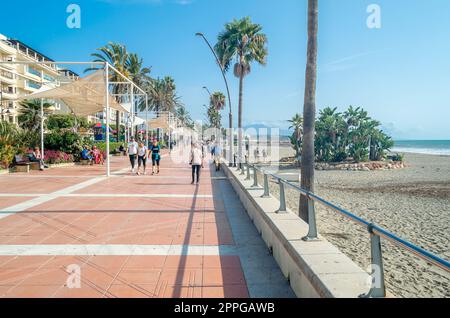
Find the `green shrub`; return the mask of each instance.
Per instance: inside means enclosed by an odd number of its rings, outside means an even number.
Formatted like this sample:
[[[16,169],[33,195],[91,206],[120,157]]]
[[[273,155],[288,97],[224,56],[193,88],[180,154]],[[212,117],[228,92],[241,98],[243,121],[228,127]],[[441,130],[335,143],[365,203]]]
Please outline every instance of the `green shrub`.
[[[83,144],[82,143],[82,139],[80,135],[76,133],[69,131],[53,131],[45,136],[44,142],[45,144],[45,149],[64,152],[65,153],[74,155],[75,160],[78,160],[81,154]]]
[[[13,161],[16,153],[16,149],[13,146],[9,145],[4,145],[0,144],[0,164],[2,168],[7,169],[9,168]]]
[[[393,145],[393,140],[379,128],[381,123],[372,119],[364,109],[350,106],[344,113],[337,112],[337,108],[332,108],[328,107],[321,110],[318,118],[316,122],[315,149],[316,157],[317,161],[326,162],[332,161],[337,162],[344,161],[351,156],[355,162],[369,161],[367,160],[378,161],[385,157],[387,152]]]
[[[84,128],[89,128],[89,124],[88,123],[87,118],[68,114],[55,114],[49,116],[47,122],[47,126],[49,130],[53,130],[70,129],[77,127]]]
[[[400,154],[397,153],[397,154],[391,156],[391,160],[395,162],[403,162],[404,160],[404,155]]]
[[[125,147],[125,144],[121,142],[110,142],[110,154],[113,154],[117,148],[118,150],[120,146],[120,145],[124,144]],[[97,146],[98,149],[105,153],[106,153],[106,142],[95,142],[91,145],[93,145]]]

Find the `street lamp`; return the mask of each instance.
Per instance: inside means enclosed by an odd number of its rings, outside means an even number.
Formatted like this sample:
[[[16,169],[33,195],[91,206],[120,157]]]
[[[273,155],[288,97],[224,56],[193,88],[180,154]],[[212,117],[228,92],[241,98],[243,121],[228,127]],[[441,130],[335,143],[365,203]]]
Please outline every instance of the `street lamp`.
[[[229,166],[233,166],[233,156],[234,136],[233,129],[232,110],[232,106],[229,88],[228,83],[226,77],[224,68],[217,55],[213,48],[209,42],[206,38],[203,33],[199,32],[195,35],[203,38],[203,39],[210,49],[214,56],[222,74],[225,84],[227,92],[229,105],[229,125],[230,133],[229,131],[230,137],[230,150],[229,148],[230,154],[230,161]]]
[[[205,86],[203,86],[203,89],[205,89],[211,98],[212,95],[208,88]]]

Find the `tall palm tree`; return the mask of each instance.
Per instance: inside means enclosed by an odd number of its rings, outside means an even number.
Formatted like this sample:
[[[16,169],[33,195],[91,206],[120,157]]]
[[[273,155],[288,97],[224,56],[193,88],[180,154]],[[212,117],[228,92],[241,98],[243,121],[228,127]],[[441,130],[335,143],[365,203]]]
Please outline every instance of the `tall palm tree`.
[[[143,59],[139,58],[137,54],[128,52],[125,46],[117,43],[109,42],[107,45],[97,49],[98,52],[90,54],[95,58],[93,62],[107,62],[117,69],[121,73],[133,81],[136,85],[141,86],[150,79],[149,73],[151,72],[151,68],[145,67],[143,65]],[[126,85],[114,85],[113,90],[114,94],[122,94],[128,91]],[[115,72],[111,72],[110,79],[113,82],[121,82],[124,80]],[[120,127],[120,112],[116,110],[116,127]],[[87,68],[85,72],[99,69],[97,68]],[[119,131],[121,130],[117,128],[117,137],[120,141]],[[116,97],[120,103],[120,97]]]
[[[18,118],[19,126],[24,129],[31,131],[39,131],[42,119],[41,114],[41,101],[38,99],[34,99],[32,100],[25,100],[20,103],[20,107],[19,112],[20,114]],[[53,104],[44,101],[43,106],[44,116],[50,114]]]
[[[167,76],[163,78],[158,78],[147,82],[144,86],[144,88],[147,92],[149,97],[149,104],[152,110],[157,111],[164,111],[175,112],[177,107],[181,105],[180,99],[176,92],[176,86],[173,78]],[[140,104],[140,109],[143,110],[144,105]]]
[[[107,62],[116,68],[120,72],[124,75],[128,77],[129,75],[126,65],[128,58],[128,54],[127,50],[125,46],[117,43],[109,42],[107,45],[97,49],[98,53],[93,53],[90,55],[96,59],[92,60],[95,62]],[[110,75],[110,80],[113,82],[118,82],[122,80],[119,75],[112,71]],[[125,88],[123,85],[116,85],[113,90],[114,94],[119,94],[123,92]],[[120,112],[116,110],[116,127],[120,127]],[[93,70],[97,70],[99,68],[87,68],[85,72]],[[117,138],[119,141],[119,129],[117,129]]]
[[[307,57],[305,80],[304,113],[303,116],[304,120],[303,129],[304,136],[303,139],[301,169],[301,185],[303,189],[313,192],[314,190],[315,150],[314,146],[315,132],[316,100],[317,69],[318,33],[318,0],[308,0],[308,34]],[[304,196],[300,196],[300,204],[299,215],[304,221],[308,222],[308,199]]]
[[[228,70],[233,60],[235,60],[234,70],[234,74],[239,80],[238,132],[238,157],[242,158],[242,125],[244,79],[251,71],[251,63],[256,62],[262,65],[266,65],[266,58],[268,54],[267,43],[267,36],[262,33],[262,25],[252,23],[250,17],[246,17],[239,20],[235,20],[225,25],[225,30],[220,33],[218,37],[218,42],[215,46],[215,50],[225,70]]]
[[[129,78],[138,86],[142,86],[146,82],[150,80],[151,67],[144,67],[144,63],[141,57],[134,53],[129,54],[125,64],[127,70],[129,74]]]

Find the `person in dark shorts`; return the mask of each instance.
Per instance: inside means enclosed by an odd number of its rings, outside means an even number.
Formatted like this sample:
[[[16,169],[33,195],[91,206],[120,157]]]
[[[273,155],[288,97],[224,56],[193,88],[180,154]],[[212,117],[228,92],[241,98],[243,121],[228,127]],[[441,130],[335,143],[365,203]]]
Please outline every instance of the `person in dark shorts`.
[[[203,163],[204,157],[201,147],[201,145],[197,144],[193,144],[192,147],[190,155],[190,164],[192,167],[192,180],[191,184],[194,184],[196,180],[196,184],[199,184],[200,180],[200,171],[202,167]]]
[[[137,175],[140,175],[140,169],[142,165],[143,167],[143,173],[145,176],[146,172],[146,165],[148,153],[148,150],[146,146],[141,142],[140,144],[139,142],[138,153],[138,166]]]
[[[157,141],[158,140],[154,140],[152,145],[151,145],[149,150],[151,151],[152,157],[152,174],[155,174],[155,168],[157,168],[157,174],[161,173],[160,172],[160,163],[161,155],[160,157],[161,148]]]
[[[131,173],[133,173],[135,172],[135,168],[136,160],[138,149],[138,144],[135,140],[134,137],[131,137],[131,139],[129,143],[128,142],[127,152],[129,156],[130,160],[131,168]]]

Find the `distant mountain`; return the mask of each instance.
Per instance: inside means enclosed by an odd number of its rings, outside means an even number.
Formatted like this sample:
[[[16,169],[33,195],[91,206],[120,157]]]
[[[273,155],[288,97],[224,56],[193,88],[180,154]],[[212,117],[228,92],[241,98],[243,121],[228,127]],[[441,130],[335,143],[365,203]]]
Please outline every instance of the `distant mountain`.
[[[274,128],[276,129],[277,128],[279,129],[279,135],[282,136],[286,137],[291,135],[293,133],[286,129],[280,128],[278,127],[271,127],[267,125],[259,123],[255,124],[253,124],[244,126],[244,128],[245,130],[252,129],[256,130],[256,134],[258,137],[261,132],[260,129],[267,129],[268,135],[272,134],[271,133],[271,129]]]

